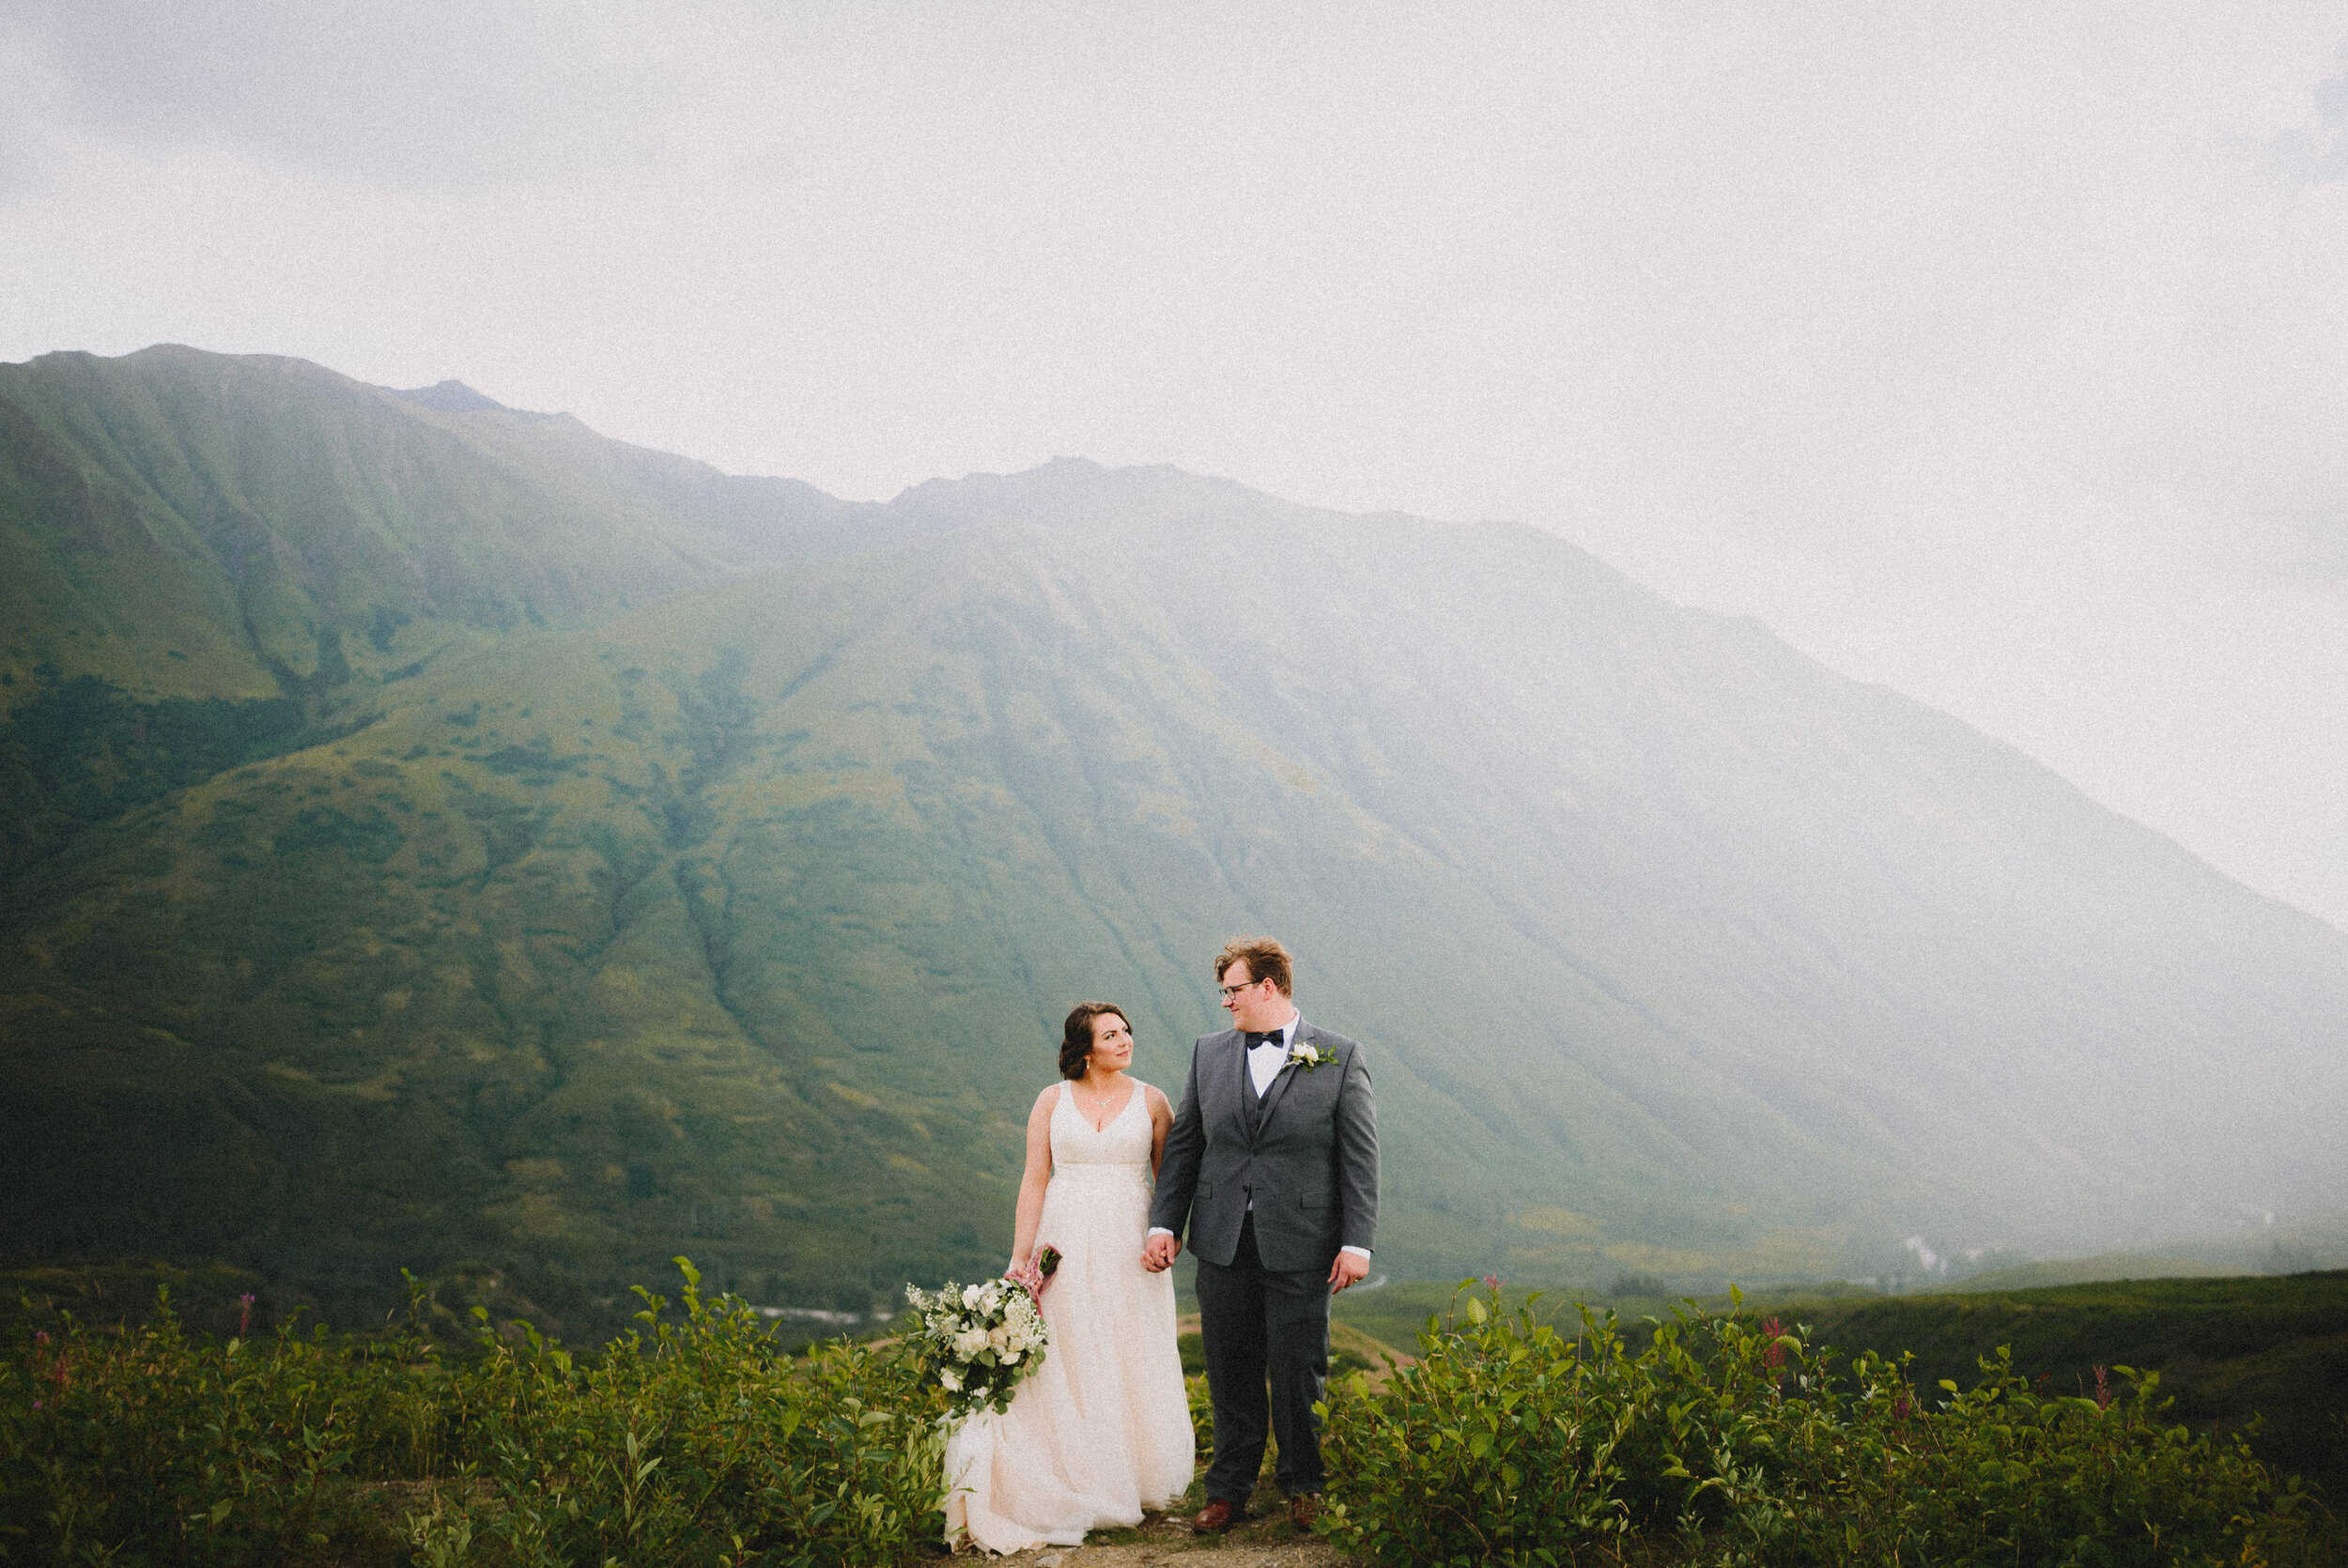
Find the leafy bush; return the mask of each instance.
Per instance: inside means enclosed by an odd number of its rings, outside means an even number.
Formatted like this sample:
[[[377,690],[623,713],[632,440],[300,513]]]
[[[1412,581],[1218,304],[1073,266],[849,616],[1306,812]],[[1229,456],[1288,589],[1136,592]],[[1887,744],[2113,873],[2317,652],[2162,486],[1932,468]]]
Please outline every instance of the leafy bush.
[[[429,1568],[571,1563],[882,1565],[932,1550],[940,1538],[940,1397],[899,1348],[833,1343],[795,1360],[739,1300],[706,1297],[682,1259],[680,1310],[645,1291],[635,1331],[594,1357],[576,1357],[523,1323],[497,1327],[476,1307],[473,1342],[446,1352],[425,1331],[433,1315],[420,1292],[404,1330],[375,1338],[282,1329],[263,1338],[187,1336],[166,1299],[151,1323],[100,1334],[69,1322],[21,1336],[0,1372],[0,1557],[11,1561],[238,1564],[403,1558]],[[1679,1560],[1727,1565],[2293,1563],[2321,1561],[2296,1489],[2278,1486],[2246,1449],[2164,1425],[2157,1379],[2114,1369],[2093,1398],[2045,1398],[1992,1357],[1977,1388],[1919,1400],[1902,1359],[1845,1358],[1771,1322],[1677,1313],[1634,1355],[1611,1313],[1568,1334],[1486,1292],[1426,1327],[1422,1360],[1374,1391],[1366,1376],[1336,1380],[1324,1411],[1332,1491],[1321,1529],[1381,1564],[1619,1560],[1634,1536]],[[1213,1435],[1203,1376],[1188,1379],[1200,1453]]]
[[[363,1449],[379,1447],[395,1423],[386,1391],[366,1363],[376,1347],[352,1347],[284,1330],[271,1342],[198,1345],[184,1338],[165,1299],[158,1322],[134,1334],[98,1337],[70,1326],[60,1337],[42,1330],[11,1366],[0,1396],[0,1539],[32,1545],[49,1560],[103,1561],[124,1547],[162,1561],[257,1562],[324,1543],[348,1524],[348,1484]]]
[[[1211,1396],[1207,1376],[1200,1373],[1185,1377],[1187,1401],[1194,1432],[1195,1454],[1202,1463],[1213,1455],[1214,1429]]]
[[[821,1347],[801,1367],[776,1354],[755,1312],[737,1300],[702,1297],[697,1273],[684,1262],[683,1322],[669,1321],[664,1300],[644,1291],[643,1331],[615,1344],[591,1367],[525,1330],[519,1345],[503,1338],[465,1387],[468,1450],[496,1496],[473,1528],[502,1545],[507,1560],[535,1568],[619,1555],[626,1562],[733,1561],[746,1552],[791,1567],[894,1563],[919,1540],[939,1537],[942,1445],[935,1390],[904,1357],[840,1342]]]
[[[1630,1533],[1667,1530],[1682,1536],[1694,1560],[1743,1564],[2130,1564],[2313,1560],[2296,1484],[2279,1488],[2238,1439],[2227,1445],[2162,1423],[2156,1376],[2127,1374],[2094,1398],[2041,1398],[1995,1358],[1979,1387],[1927,1407],[1909,1387],[1903,1363],[1862,1353],[1841,1379],[1825,1373],[1836,1354],[1775,1323],[1677,1313],[1633,1356],[1614,1316],[1583,1312],[1577,1336],[1537,1321],[1530,1304],[1504,1314],[1493,1292],[1427,1326],[1417,1364],[1398,1369],[1382,1393],[1358,1376],[1336,1386],[1324,1410],[1332,1497],[1320,1527],[1340,1545],[1383,1564],[1558,1563],[1610,1558]]]
[[[1804,1303],[1795,1310],[1814,1326],[1815,1337],[1846,1350],[1913,1351],[1910,1380],[1929,1389],[1944,1378],[1972,1383],[1980,1358],[2010,1345],[2014,1365],[2062,1392],[2085,1393],[2093,1386],[2095,1366],[2160,1369],[2162,1393],[2174,1399],[2170,1419],[2200,1431],[2244,1432],[2255,1414],[2264,1419],[2251,1438],[2254,1453],[2278,1474],[2296,1473],[2334,1499],[2348,1497],[2348,1451],[2332,1423],[2348,1402],[2348,1270],[2292,1277],[2115,1281],[2061,1286],[1923,1296],[1858,1297]]]
[[[755,1312],[730,1298],[707,1299],[683,1259],[682,1317],[647,1292],[638,1331],[592,1359],[578,1359],[524,1324],[498,1333],[479,1308],[477,1351],[452,1363],[421,1330],[421,1300],[406,1331],[378,1340],[284,1329],[269,1341],[191,1342],[167,1310],[149,1327],[98,1335],[75,1327],[32,1338],[0,1373],[0,1550],[33,1560],[225,1564],[294,1560],[346,1545],[385,1545],[391,1508],[405,1496],[398,1530],[419,1562],[880,1564],[897,1562],[940,1534],[941,1440],[933,1391],[896,1353],[838,1342],[798,1361],[775,1347]]]

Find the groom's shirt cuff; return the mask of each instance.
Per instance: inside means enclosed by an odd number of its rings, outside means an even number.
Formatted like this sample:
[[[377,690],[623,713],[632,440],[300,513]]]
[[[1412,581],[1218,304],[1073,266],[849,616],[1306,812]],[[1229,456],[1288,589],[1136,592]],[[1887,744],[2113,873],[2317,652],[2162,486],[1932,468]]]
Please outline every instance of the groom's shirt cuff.
[[[1174,1236],[1173,1232],[1167,1228],[1151,1226],[1147,1234],[1151,1237],[1161,1236]]]

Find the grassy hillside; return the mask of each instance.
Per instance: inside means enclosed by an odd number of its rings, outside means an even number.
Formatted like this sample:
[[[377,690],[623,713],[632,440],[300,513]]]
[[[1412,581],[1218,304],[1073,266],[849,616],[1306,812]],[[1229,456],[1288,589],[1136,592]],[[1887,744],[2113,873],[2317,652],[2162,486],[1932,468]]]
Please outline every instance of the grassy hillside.
[[[332,1273],[335,1242],[435,1263],[456,1252],[549,1251],[593,1277],[687,1239],[753,1287],[803,1299],[888,1291],[904,1273],[981,1266],[999,1247],[1018,1151],[1012,1117],[1046,1069],[1052,1022],[1069,996],[1105,990],[1136,1008],[1157,1079],[1179,1083],[1181,1041],[1215,1022],[1202,962],[1239,909],[1264,902],[1308,954],[1395,951],[1431,909],[1496,942],[1506,934],[1419,855],[1215,711],[1211,679],[1139,637],[1147,604],[1063,564],[1034,580],[1042,540],[1015,530],[963,536],[922,555],[729,587],[536,651],[488,656],[413,682],[413,699],[356,736],[228,774],[44,867],[23,884],[49,922],[15,930],[38,966],[15,1002],[23,1133],[60,1151],[14,1199],[35,1247],[255,1248],[300,1276]],[[1433,1197],[1483,1185],[1472,1149],[1499,1086],[1472,1077],[1474,1109],[1421,1080],[1401,1052],[1381,1061],[1404,1257]],[[1666,1151],[1635,1147],[1600,1179],[1643,1205],[1669,1175]],[[1070,640],[1113,628],[1125,646],[1112,665],[1067,660]],[[206,1163],[193,1184],[124,1160],[126,1148]]]
[[[294,360],[220,357],[165,346],[116,361],[68,353],[0,368],[0,874],[50,852],[76,831],[254,756],[364,719],[371,691],[473,648],[551,629],[595,623],[740,568],[862,546],[857,522],[870,513],[789,481],[736,479],[686,460],[610,442],[568,419],[507,411],[483,398],[438,408]]]
[[[24,675],[0,755],[39,848],[0,869],[0,1138],[21,1165],[0,1192],[8,1261],[145,1254],[255,1266],[324,1299],[380,1299],[395,1268],[498,1268],[547,1313],[584,1325],[624,1306],[615,1284],[688,1251],[722,1283],[780,1305],[862,1308],[917,1278],[991,1267],[1007,1242],[1019,1117],[1049,1069],[1056,1019],[1079,995],[1133,1007],[1144,1077],[1178,1090],[1188,1039],[1221,1022],[1203,963],[1236,930],[1274,930],[1301,953],[1306,1014],[1368,1042],[1386,1142],[1383,1269],[1586,1285],[1631,1269],[1686,1285],[1862,1272],[1867,1249],[1924,1230],[1945,1250],[2190,1226],[2234,1203],[2336,1207],[2348,939],[2249,892],[1952,720],[1803,661],[1755,626],[1674,608],[1553,537],[1293,508],[1220,481],[1069,462],[850,508],[781,482],[743,482],[512,410],[441,411],[301,365],[171,352],[10,368],[0,385],[38,428],[9,450],[19,475],[54,457],[179,562],[152,592],[222,628],[214,653],[173,661],[178,634],[51,502],[4,501],[18,551],[73,590],[18,601]],[[269,570],[222,552],[232,514],[267,534]],[[349,617],[386,606],[382,648]]]
[[[2151,1280],[2234,1277],[2239,1268],[2162,1254],[2109,1253],[2086,1258],[2023,1264],[1973,1275],[1939,1293],[1980,1294],[1985,1292],[2047,1288],[2065,1285]]]

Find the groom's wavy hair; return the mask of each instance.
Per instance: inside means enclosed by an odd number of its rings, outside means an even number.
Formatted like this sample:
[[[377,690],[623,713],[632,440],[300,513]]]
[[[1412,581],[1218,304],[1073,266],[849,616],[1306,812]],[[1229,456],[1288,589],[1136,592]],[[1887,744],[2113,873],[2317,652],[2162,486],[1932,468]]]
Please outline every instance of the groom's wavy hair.
[[[1063,1079],[1075,1080],[1085,1075],[1094,1040],[1094,1020],[1103,1015],[1116,1015],[1131,1028],[1130,1017],[1121,1007],[1105,1002],[1087,1001],[1076,1005],[1065,1019],[1059,1056],[1059,1069]]]
[[[1282,996],[1292,996],[1292,973],[1290,954],[1276,938],[1235,938],[1225,945],[1214,960],[1213,976],[1218,984],[1233,961],[1245,961],[1251,981],[1271,980]]]

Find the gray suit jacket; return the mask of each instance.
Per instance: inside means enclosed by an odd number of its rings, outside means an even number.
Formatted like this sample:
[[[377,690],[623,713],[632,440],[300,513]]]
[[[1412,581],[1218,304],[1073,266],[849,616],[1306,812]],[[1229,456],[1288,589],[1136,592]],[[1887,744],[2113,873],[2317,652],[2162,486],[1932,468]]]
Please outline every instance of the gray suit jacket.
[[[1315,1068],[1285,1065],[1255,1110],[1246,1076],[1244,1035],[1232,1029],[1197,1040],[1182,1099],[1164,1148],[1151,1216],[1151,1224],[1182,1236],[1201,1260],[1229,1266],[1252,1199],[1258,1253],[1268,1270],[1327,1269],[1341,1246],[1374,1247],[1378,1197],[1379,1158],[1371,1082],[1362,1048],[1352,1040],[1300,1021],[1291,1041],[1314,1044],[1325,1059]]]

